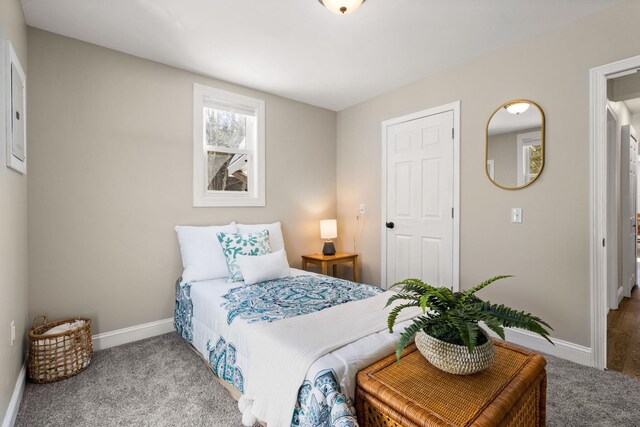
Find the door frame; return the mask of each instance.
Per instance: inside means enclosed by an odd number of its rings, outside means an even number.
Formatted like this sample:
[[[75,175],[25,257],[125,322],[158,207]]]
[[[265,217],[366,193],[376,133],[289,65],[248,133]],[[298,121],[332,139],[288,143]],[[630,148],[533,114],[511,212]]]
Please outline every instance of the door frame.
[[[608,311],[607,286],[607,280],[608,272],[606,244],[607,230],[607,143],[606,133],[607,81],[616,75],[640,68],[640,55],[590,69],[590,118],[589,141],[590,233],[590,261],[589,266],[591,322],[591,365],[601,370],[606,369],[607,337],[607,315]]]
[[[453,231],[452,235],[453,257],[453,266],[452,283],[453,291],[459,291],[460,287],[460,171],[460,100],[383,121],[381,125],[382,152],[381,221],[380,227],[381,233],[381,287],[386,288],[390,285],[386,283],[387,267],[387,235],[385,222],[387,217],[387,132],[389,127],[398,124],[450,111],[453,111],[453,127],[454,131],[453,144],[453,211]]]

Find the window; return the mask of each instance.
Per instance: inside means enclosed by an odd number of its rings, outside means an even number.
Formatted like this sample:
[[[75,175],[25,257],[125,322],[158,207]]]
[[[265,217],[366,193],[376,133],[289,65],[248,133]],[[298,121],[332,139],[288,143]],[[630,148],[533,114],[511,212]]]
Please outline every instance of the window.
[[[200,85],[194,83],[194,159],[193,202],[195,207],[210,206],[265,206],[265,133],[264,129],[265,107],[264,101]]]
[[[542,141],[541,130],[517,135],[517,151],[518,155],[517,162],[517,185],[520,186],[530,182],[540,173],[542,165]]]

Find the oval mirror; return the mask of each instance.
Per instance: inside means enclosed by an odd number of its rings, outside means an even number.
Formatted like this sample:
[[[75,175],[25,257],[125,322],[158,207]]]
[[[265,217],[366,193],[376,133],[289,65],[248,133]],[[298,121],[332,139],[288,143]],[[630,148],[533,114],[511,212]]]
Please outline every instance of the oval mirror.
[[[535,103],[528,100],[512,100],[502,105],[494,111],[487,124],[486,133],[486,173],[490,180],[499,187],[506,189],[517,189],[525,187],[535,181],[542,171],[544,165],[545,121],[543,110]]]

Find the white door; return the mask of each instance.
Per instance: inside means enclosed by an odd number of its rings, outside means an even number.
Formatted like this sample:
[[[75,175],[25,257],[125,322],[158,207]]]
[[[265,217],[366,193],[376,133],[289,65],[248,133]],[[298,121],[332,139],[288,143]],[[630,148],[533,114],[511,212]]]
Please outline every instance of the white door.
[[[607,219],[607,243],[606,247],[607,255],[607,295],[608,305],[610,309],[617,309],[622,296],[622,288],[620,285],[618,263],[619,251],[618,240],[618,224],[617,220],[619,213],[616,201],[616,195],[618,191],[619,181],[619,168],[616,161],[617,135],[617,117],[612,109],[607,106]]]
[[[632,148],[633,151],[631,153],[632,157],[631,168],[632,173],[631,178],[631,191],[630,210],[633,215],[632,219],[633,231],[633,243],[630,247],[631,257],[633,258],[632,267],[632,279],[630,282],[625,296],[630,297],[632,289],[638,282],[637,265],[637,258],[638,252],[637,248],[638,232],[638,225],[637,188],[638,180],[637,176],[638,168],[638,139],[637,134],[634,128],[630,126],[630,132]]]
[[[620,183],[621,205],[622,271],[622,276],[623,296],[630,297],[632,287],[635,285],[637,270],[636,266],[637,258],[636,252],[637,226],[636,188],[637,182],[637,166],[638,146],[635,131],[629,124],[621,127],[621,179]]]
[[[387,287],[406,278],[418,278],[433,286],[453,287],[454,252],[453,248],[454,224],[453,216],[454,198],[454,114],[452,110],[388,126],[386,138],[386,219],[386,266],[386,281]]]

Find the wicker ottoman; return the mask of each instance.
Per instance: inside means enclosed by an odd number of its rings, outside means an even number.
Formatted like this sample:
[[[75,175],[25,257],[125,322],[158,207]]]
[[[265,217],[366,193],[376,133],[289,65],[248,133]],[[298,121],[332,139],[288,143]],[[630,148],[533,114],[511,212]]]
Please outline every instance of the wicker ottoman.
[[[356,407],[360,427],[378,427],[382,426],[405,427],[430,426],[544,426],[546,405],[546,360],[541,356],[497,340],[495,340],[496,359],[491,368],[474,375],[460,376],[446,373],[435,368],[418,352],[414,344],[406,349],[400,363],[396,364],[395,354],[390,356],[360,371],[357,376]]]

